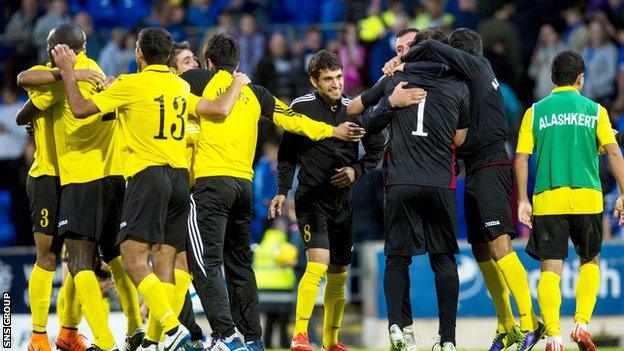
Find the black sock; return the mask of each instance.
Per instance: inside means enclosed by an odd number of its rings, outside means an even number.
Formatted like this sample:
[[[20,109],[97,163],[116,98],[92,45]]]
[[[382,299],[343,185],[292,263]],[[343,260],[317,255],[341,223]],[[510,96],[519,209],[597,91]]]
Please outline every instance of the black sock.
[[[429,254],[430,265],[435,275],[436,292],[438,304],[440,343],[442,345],[446,342],[451,342],[455,345],[455,336],[457,309],[459,288],[459,281],[456,262],[453,254]]]
[[[384,289],[388,314],[389,327],[394,324],[398,325],[401,329],[412,324],[410,315],[409,322],[404,315],[412,310],[409,302],[409,298],[406,302],[405,295],[409,296],[409,286],[406,281],[405,277],[409,275],[409,266],[411,263],[411,256],[392,255],[386,257],[386,261],[384,277]]]
[[[141,346],[142,348],[146,348],[150,346],[151,345],[157,345],[158,343],[154,341],[151,341],[146,338],[145,337],[142,341]]]

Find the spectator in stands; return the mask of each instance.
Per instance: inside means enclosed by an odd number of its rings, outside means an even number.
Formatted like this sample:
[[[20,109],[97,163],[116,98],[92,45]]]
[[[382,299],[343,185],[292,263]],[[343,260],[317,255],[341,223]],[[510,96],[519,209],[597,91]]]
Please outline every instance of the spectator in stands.
[[[397,20],[406,20],[408,16],[403,7],[403,2],[399,1],[390,1],[387,11],[381,13],[381,0],[372,0],[367,12],[368,17],[359,20],[358,24],[360,31],[360,39],[366,43],[371,43],[380,40],[390,32],[392,27],[396,24]]]
[[[46,48],[47,37],[50,30],[62,24],[71,22],[71,20],[67,13],[68,6],[66,0],[53,0],[47,5],[46,14],[39,18],[36,23],[33,32],[33,43],[38,47],[38,59],[40,63],[48,62],[49,58]]]
[[[528,72],[529,77],[535,81],[535,85],[533,95],[535,101],[539,100],[549,95],[554,86],[552,82],[550,74],[551,70],[551,63],[556,54],[566,49],[565,45],[552,24],[546,23],[541,26],[537,45],[534,50]]]
[[[583,56],[585,63],[585,82],[583,88],[583,95],[599,103],[604,106],[609,107],[615,93],[617,70],[618,51],[614,44],[610,42],[606,35],[604,27],[600,22],[594,20],[589,24],[588,39],[588,44],[583,51]]]
[[[24,169],[22,158],[26,144],[28,140],[28,136],[24,128],[19,126],[15,122],[15,116],[21,105],[19,98],[19,92],[16,87],[9,86],[5,86],[2,92],[2,102],[0,108],[0,190],[8,191],[10,195],[10,212],[11,218],[18,232],[18,238],[29,233],[28,222],[25,226],[21,222],[28,221],[28,208],[25,204],[25,183],[20,176],[20,169]]]
[[[309,61],[314,54],[322,49],[324,45],[322,31],[318,28],[313,26],[307,29],[305,35],[303,42],[303,49],[304,67],[308,67]]]
[[[254,210],[254,222],[252,226],[252,235],[251,242],[256,243],[260,241],[262,235],[268,228],[268,211],[272,198],[277,192],[277,168],[278,164],[277,159],[278,151],[278,147],[275,143],[269,142],[265,142],[262,146],[262,156],[258,161],[254,167],[254,174],[252,188],[253,188]]]
[[[70,1],[70,10],[80,9],[78,12],[86,12],[90,14],[95,25],[99,29],[109,30],[114,27],[119,25],[122,22],[120,21],[126,14],[118,11],[113,0],[106,0],[84,1],[84,6],[78,6],[74,3],[78,2],[74,0],[75,1]]]
[[[624,26],[620,25],[616,32],[616,38],[619,45],[618,63],[617,74],[617,96],[612,106],[612,110],[611,117],[614,118],[621,119],[622,118],[621,114],[624,113]],[[613,127],[618,129],[617,124]]]
[[[172,6],[169,13],[169,19],[168,24],[166,28],[171,34],[175,42],[180,42],[186,40],[187,36],[185,21],[186,12],[184,7],[177,5],[179,6]]]
[[[423,10],[419,12],[415,19],[408,24],[408,27],[413,27],[418,29],[435,28],[439,28],[448,33],[451,31],[455,19],[453,15],[444,11],[446,0],[422,0],[421,2]]]
[[[515,13],[517,4],[515,0],[500,0],[495,9],[493,16],[481,22],[478,27],[478,33],[481,35],[484,48],[490,47],[496,42],[501,43],[505,45],[505,57],[511,66],[514,81],[519,78],[522,71],[522,66],[520,62],[519,41],[518,31],[510,20]]]
[[[364,87],[364,81],[361,73],[364,67],[366,56],[365,48],[359,43],[358,34],[358,29],[356,25],[351,23],[344,26],[340,33],[339,42],[337,53],[341,60],[344,66],[343,70],[344,80],[344,90],[347,95],[355,96],[361,93]]]
[[[454,25],[455,28],[467,28],[475,30],[481,18],[478,7],[478,0],[457,0],[457,10],[454,14],[455,18]]]
[[[582,6],[576,1],[569,4],[561,13],[566,23],[567,27],[563,34],[563,40],[567,47],[578,52],[582,52],[587,43],[588,37],[588,31],[583,19],[583,13]]]
[[[32,49],[31,38],[33,30],[38,14],[38,6],[36,0],[22,0],[20,9],[11,16],[7,24],[4,37],[8,45],[13,45],[17,53],[22,54],[26,53]]]
[[[268,49],[263,59],[259,62],[253,75],[253,82],[265,87],[274,95],[279,98],[289,100],[299,95],[297,90],[300,83],[296,80],[302,80],[306,83],[306,79],[303,68],[303,64],[300,59],[294,58],[288,50],[287,40],[284,34],[280,32],[274,32],[270,38],[268,45]]]
[[[131,30],[135,28],[142,20],[150,14],[151,0],[124,0],[122,1],[118,1],[116,7],[115,6],[117,16],[120,24],[127,30]]]
[[[125,67],[121,58],[123,46],[123,41],[126,33],[124,29],[118,27],[111,30],[110,34],[110,38],[108,42],[101,52],[99,56],[98,64],[107,75],[117,76],[122,73],[126,73]]]
[[[145,18],[138,27],[165,27],[169,24],[170,14],[172,6],[168,0],[158,0],[152,5],[149,17]]]
[[[264,35],[258,31],[256,20],[252,14],[247,13],[242,15],[240,19],[238,32],[235,36],[240,46],[240,61],[238,71],[246,74],[251,75],[257,64],[264,55],[265,41]]]
[[[187,20],[189,24],[201,28],[206,28],[214,26],[216,24],[218,15],[227,5],[227,0],[191,0],[190,5],[188,9]]]
[[[91,59],[97,60],[101,51],[102,51],[104,44],[104,40],[102,36],[99,32],[95,31],[93,26],[92,19],[89,13],[85,12],[81,12],[76,14],[73,21],[76,25],[80,26],[85,33],[88,39],[86,43],[87,48],[86,52]]]

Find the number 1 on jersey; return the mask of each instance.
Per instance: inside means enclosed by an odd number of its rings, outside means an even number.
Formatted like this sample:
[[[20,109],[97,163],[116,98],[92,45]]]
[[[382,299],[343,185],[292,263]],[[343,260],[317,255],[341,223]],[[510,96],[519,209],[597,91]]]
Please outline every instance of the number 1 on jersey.
[[[424,132],[424,126],[423,128],[424,122],[424,111],[426,99],[422,99],[424,100],[418,105],[417,118],[417,126],[416,130],[410,133],[414,136],[420,136],[427,137],[428,133]]]

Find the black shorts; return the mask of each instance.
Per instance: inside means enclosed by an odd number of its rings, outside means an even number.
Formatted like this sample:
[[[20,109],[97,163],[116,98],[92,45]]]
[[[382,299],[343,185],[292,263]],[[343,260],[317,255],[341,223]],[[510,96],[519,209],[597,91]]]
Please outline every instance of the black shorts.
[[[35,177],[27,176],[26,189],[30,209],[33,233],[40,233],[54,237],[52,244],[52,252],[59,254],[61,251],[63,241],[58,235],[58,213],[61,194],[60,177],[46,176]]]
[[[168,166],[156,166],[146,168],[129,179],[126,186],[118,243],[124,242],[128,237],[151,244],[165,244],[173,246],[179,251],[184,249],[188,232],[187,223],[189,207],[189,174],[187,169],[175,169]]]
[[[384,251],[385,255],[417,255],[428,253],[450,254],[459,252],[456,234],[457,221],[456,212],[456,195],[454,189],[412,185],[392,185],[386,187],[384,201],[385,246]]]
[[[488,243],[504,234],[509,234],[512,240],[516,235],[512,217],[511,198],[513,184],[511,164],[507,163],[485,166],[477,166],[467,172],[465,185],[464,204],[468,235],[468,242],[472,244]],[[508,160],[501,160],[500,163],[506,163]]]
[[[64,237],[79,236],[94,242],[114,243],[118,234],[125,187],[125,183],[122,176],[112,176],[85,183],[74,183],[63,186],[60,205],[58,230],[60,235]]]
[[[349,265],[352,260],[353,234],[352,229],[352,210],[350,189],[320,189],[307,190],[303,195],[297,192],[295,198],[295,209],[300,233],[306,249],[318,248],[330,250],[330,263],[334,265],[345,266]]]
[[[526,252],[535,259],[553,259],[562,260],[568,257],[568,237],[572,240],[577,254],[580,258],[588,260],[592,259],[600,253],[602,242],[602,214],[581,214],[579,215],[548,215],[534,216],[533,221],[533,230],[526,248]]]

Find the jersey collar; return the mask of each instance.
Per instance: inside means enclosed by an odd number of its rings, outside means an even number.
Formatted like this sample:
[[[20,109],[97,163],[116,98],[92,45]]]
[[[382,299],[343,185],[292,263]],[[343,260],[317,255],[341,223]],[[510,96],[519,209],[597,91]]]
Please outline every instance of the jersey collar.
[[[568,91],[573,91],[577,93],[579,93],[573,86],[569,86],[563,86],[557,87],[552,90],[552,94],[553,93]]]
[[[149,65],[144,68],[142,72],[153,71],[153,72],[166,73],[171,73],[170,68],[169,70],[168,66],[161,64],[152,64],[154,65]]]

